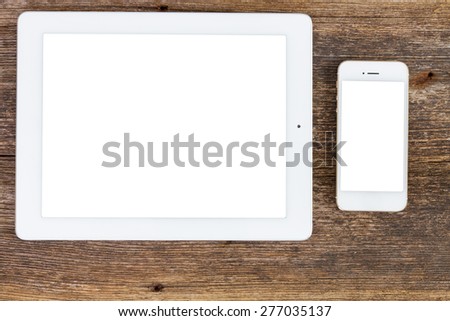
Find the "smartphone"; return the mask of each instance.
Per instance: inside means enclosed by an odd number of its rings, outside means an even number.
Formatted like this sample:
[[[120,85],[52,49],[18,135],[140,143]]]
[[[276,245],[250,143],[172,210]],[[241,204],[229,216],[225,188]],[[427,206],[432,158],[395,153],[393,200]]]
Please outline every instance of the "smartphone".
[[[350,211],[401,211],[406,207],[407,201],[408,126],[408,94],[409,74],[407,66],[401,62],[363,61],[345,61],[339,65],[337,87],[337,139],[336,152],[337,174],[337,204],[339,209]]]

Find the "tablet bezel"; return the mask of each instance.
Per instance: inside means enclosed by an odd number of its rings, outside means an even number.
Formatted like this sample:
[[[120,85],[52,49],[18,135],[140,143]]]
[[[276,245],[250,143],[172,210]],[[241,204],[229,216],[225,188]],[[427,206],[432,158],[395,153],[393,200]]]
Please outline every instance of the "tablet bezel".
[[[285,218],[269,219],[232,218],[228,219],[207,218],[44,218],[41,214],[42,146],[42,41],[44,33],[111,33],[130,34],[134,33],[155,34],[219,34],[286,35],[287,86],[286,133],[287,141],[293,142],[294,148],[289,150],[288,156],[298,153],[312,162],[312,151],[310,147],[312,140],[312,22],[308,15],[300,14],[236,13],[171,13],[81,12],[26,12],[21,14],[18,21],[17,72],[17,130],[16,153],[16,233],[19,238],[27,240],[305,240],[312,234],[312,166],[302,161],[299,166],[287,168],[286,185],[287,214]]]

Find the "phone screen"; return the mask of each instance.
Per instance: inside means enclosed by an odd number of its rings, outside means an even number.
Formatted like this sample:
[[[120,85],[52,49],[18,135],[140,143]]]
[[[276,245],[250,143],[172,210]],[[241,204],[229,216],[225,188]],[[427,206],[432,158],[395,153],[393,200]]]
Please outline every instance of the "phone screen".
[[[340,113],[341,121],[341,146],[339,151],[340,157],[340,187],[341,191],[394,192],[402,192],[404,188],[404,173],[405,107],[405,83],[393,81],[342,81]]]

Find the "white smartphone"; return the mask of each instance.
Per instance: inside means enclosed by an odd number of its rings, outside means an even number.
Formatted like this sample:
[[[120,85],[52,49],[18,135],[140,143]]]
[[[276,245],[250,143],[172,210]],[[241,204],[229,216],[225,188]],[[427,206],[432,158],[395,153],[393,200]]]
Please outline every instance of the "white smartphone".
[[[407,66],[400,62],[362,61],[345,61],[338,67],[337,124],[337,144],[336,148],[337,172],[337,204],[340,210],[357,211],[401,211],[406,207],[407,201],[408,117],[408,84],[409,74]]]

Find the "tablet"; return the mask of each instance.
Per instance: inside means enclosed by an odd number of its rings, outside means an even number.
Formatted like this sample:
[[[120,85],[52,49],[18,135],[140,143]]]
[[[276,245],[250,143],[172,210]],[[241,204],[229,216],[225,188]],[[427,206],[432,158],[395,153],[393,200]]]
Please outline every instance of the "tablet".
[[[29,240],[303,240],[312,235],[312,25],[309,17],[302,14],[54,12],[27,12],[20,15],[18,22],[16,183],[16,232],[19,238]]]

